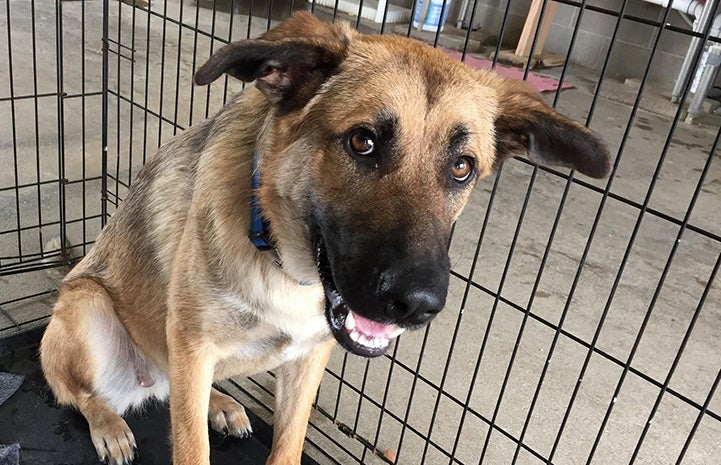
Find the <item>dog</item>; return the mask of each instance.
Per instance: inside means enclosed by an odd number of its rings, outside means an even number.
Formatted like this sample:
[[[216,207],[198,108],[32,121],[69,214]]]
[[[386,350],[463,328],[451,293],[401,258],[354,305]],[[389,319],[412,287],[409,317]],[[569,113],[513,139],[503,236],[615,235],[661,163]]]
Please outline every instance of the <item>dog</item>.
[[[99,459],[120,465],[133,461],[136,441],[121,415],[148,400],[169,397],[174,465],[209,465],[208,426],[242,438],[252,430],[242,405],[213,387],[214,381],[276,370],[274,434],[268,465],[299,465],[312,403],[331,351],[335,345],[367,358],[382,355],[401,332],[423,327],[444,308],[449,281],[448,249],[452,228],[477,181],[491,174],[504,159],[521,152],[537,162],[569,167],[595,178],[608,174],[609,154],[601,139],[585,127],[551,110],[527,84],[472,69],[432,48],[408,38],[360,34],[344,23],[323,23],[308,12],[299,12],[258,38],[231,43],[217,51],[195,74],[196,85],[207,85],[225,74],[256,85],[248,87],[214,115],[166,143],[140,172],[127,197],[100,234],[94,247],[64,280],[40,347],[43,372],[59,403],[76,408],[86,418]]]

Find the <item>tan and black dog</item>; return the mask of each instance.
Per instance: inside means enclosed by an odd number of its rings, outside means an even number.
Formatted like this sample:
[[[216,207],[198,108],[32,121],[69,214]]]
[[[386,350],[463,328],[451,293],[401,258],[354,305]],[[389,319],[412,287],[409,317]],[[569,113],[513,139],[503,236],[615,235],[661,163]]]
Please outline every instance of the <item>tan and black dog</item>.
[[[307,13],[298,13],[258,39],[231,43],[214,54],[195,76],[196,84],[209,84],[225,73],[256,85],[239,94],[217,114],[166,143],[140,173],[124,203],[113,216],[88,255],[66,277],[41,346],[43,371],[59,402],[77,408],[88,421],[93,442],[101,459],[117,464],[133,461],[135,441],[121,414],[151,398],[170,399],[174,465],[209,464],[208,426],[241,437],[252,432],[242,405],[211,387],[214,381],[276,369],[276,405],[270,465],[299,465],[311,405],[334,341],[352,353],[369,357],[383,354],[398,333],[425,325],[444,308],[449,280],[448,244],[452,227],[476,181],[490,174],[503,159],[519,151],[538,161],[571,167],[596,178],[607,174],[610,157],[602,142],[588,129],[554,112],[525,84],[474,71],[435,49],[402,37],[361,35],[346,25],[324,23]],[[252,225],[261,222],[276,253],[262,251],[248,238]],[[253,172],[259,173],[259,188],[253,188]]]

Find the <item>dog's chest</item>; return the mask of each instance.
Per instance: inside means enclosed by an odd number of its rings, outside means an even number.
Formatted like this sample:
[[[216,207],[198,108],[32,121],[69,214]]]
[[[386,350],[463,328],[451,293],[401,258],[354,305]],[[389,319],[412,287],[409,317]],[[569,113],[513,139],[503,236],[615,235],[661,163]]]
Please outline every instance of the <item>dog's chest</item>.
[[[262,324],[223,348],[226,355],[221,361],[221,370],[230,376],[237,375],[250,375],[260,372],[271,370],[290,361],[303,357],[317,345],[331,337],[324,315],[320,315],[301,322],[290,328],[285,325],[281,327],[270,324]]]
[[[310,299],[299,299],[292,302],[284,302],[285,305],[271,305],[260,308],[250,305],[242,299],[227,296],[223,299],[226,306],[224,313],[227,317],[222,331],[226,332],[226,342],[220,347],[224,354],[220,363],[225,366],[222,371],[239,371],[232,374],[253,374],[246,371],[258,372],[270,370],[289,361],[302,357],[316,346],[332,337],[325,317],[322,310],[322,300]],[[238,366],[235,370],[230,366]]]

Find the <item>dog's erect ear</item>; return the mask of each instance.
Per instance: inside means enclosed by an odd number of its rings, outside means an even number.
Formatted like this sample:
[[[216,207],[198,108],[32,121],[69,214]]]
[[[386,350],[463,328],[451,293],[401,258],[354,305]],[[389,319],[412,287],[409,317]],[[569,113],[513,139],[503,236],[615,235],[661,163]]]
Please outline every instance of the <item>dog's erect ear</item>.
[[[322,22],[310,13],[304,12],[297,12],[287,20],[264,34],[260,38],[231,43],[217,51],[195,74],[195,82],[199,85],[209,84],[225,73],[246,82],[257,81],[256,86],[274,103],[288,101],[299,102],[308,98],[328,76],[332,74],[346,56],[350,30],[343,25]]]
[[[495,123],[496,145],[496,159],[500,161],[514,154],[525,154],[532,160],[542,164],[563,166],[574,169],[594,178],[602,178],[608,175],[610,168],[610,155],[603,141],[591,131],[582,125],[556,112],[547,105],[536,91],[522,81],[500,80],[493,79],[492,85],[498,90],[499,107]]]

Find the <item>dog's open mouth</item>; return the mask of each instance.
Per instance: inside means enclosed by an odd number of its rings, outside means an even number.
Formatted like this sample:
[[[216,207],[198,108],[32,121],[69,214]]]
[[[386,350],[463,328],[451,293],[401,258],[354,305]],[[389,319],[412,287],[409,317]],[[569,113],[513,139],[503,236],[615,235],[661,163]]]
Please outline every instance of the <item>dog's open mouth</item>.
[[[392,340],[406,330],[394,324],[384,323],[368,319],[353,311],[346,303],[336,288],[324,243],[320,238],[316,244],[316,261],[319,274],[326,294],[326,306],[325,313],[332,333],[341,346],[354,354],[367,357],[376,357],[386,353]]]

